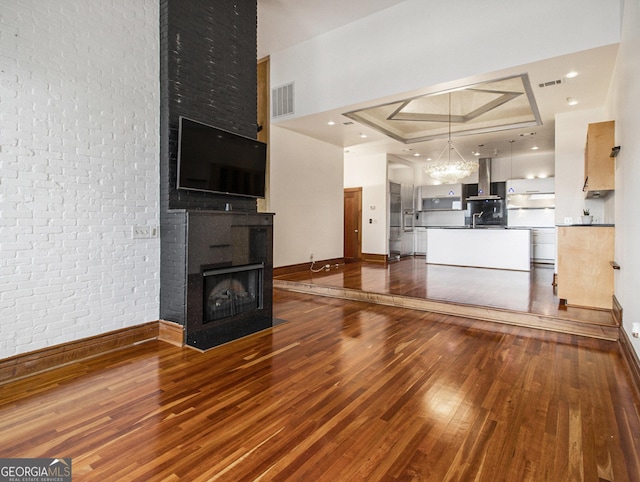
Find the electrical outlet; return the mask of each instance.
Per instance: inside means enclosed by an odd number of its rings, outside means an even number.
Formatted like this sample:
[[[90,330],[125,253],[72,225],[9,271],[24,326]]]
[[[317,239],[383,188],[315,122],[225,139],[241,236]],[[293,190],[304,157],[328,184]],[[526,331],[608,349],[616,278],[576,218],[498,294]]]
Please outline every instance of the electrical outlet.
[[[314,259],[314,255],[312,252],[310,255],[310,261],[313,261]]]
[[[155,226],[145,226],[142,225],[138,226],[132,226],[132,238],[139,239],[154,238],[158,236],[158,228]]]
[[[564,224],[569,225],[573,223],[573,221],[572,217],[565,217],[564,220]]]
[[[639,338],[640,336],[640,323],[632,323],[632,336],[636,338]]]

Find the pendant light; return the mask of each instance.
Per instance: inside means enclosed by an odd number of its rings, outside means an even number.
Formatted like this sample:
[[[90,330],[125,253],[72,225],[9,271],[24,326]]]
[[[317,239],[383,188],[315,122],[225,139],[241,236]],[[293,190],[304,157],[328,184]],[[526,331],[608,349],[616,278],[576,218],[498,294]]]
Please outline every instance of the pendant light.
[[[479,168],[479,162],[475,159],[470,161],[466,160],[454,146],[451,139],[451,92],[448,95],[449,110],[448,117],[448,143],[435,161],[428,162],[424,168],[424,172],[434,179],[443,184],[451,184],[469,176]],[[443,155],[447,152],[447,156]],[[454,156],[452,159],[452,152]]]

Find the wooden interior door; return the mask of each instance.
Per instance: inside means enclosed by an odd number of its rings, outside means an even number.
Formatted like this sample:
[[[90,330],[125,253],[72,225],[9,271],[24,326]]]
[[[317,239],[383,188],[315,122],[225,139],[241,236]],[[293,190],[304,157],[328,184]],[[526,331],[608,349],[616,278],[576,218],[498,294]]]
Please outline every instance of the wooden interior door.
[[[362,253],[361,235],[362,227],[362,188],[346,188],[344,192],[344,256],[345,262],[357,261],[361,259]]]

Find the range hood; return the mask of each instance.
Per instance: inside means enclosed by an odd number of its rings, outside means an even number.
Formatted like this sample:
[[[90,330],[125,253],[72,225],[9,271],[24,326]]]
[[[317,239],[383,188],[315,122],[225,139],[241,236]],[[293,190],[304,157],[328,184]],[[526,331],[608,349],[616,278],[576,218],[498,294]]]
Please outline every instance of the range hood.
[[[490,190],[491,186],[491,158],[482,158],[478,160],[479,164],[478,175],[478,196],[469,196],[466,200],[479,200],[502,199],[497,195],[492,195]]]

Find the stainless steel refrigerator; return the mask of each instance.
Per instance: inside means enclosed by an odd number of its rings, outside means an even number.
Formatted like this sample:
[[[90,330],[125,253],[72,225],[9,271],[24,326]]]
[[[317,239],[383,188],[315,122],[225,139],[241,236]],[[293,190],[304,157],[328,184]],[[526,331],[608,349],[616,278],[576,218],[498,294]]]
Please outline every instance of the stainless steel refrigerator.
[[[414,221],[415,217],[414,204],[414,193],[413,185],[390,182],[389,187],[389,258],[394,259],[404,256],[413,255],[414,251]]]

